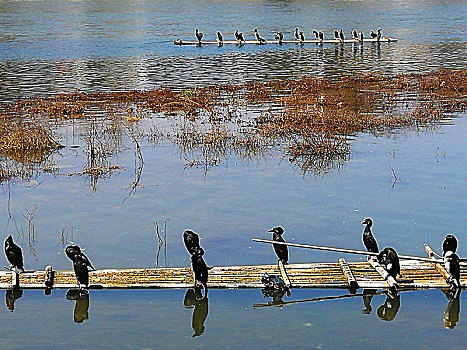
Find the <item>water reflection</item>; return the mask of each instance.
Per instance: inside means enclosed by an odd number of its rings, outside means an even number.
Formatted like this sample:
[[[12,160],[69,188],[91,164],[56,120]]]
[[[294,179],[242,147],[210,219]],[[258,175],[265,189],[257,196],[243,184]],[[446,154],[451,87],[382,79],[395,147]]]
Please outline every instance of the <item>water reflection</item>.
[[[5,291],[5,301],[6,305],[10,312],[13,312],[15,308],[15,301],[23,296],[23,290],[18,287],[14,286],[15,287],[10,288]]]
[[[364,289],[362,293],[363,295],[362,294],[363,303],[365,308],[362,311],[363,314],[371,314],[372,310],[371,301],[377,290],[375,289]]]
[[[208,299],[206,295],[203,297],[200,290],[191,288],[186,291],[184,299],[184,304],[185,308],[193,308],[192,321],[192,328],[194,332],[193,337],[200,336],[204,333],[205,329],[204,323],[208,315]]]
[[[445,311],[443,315],[444,326],[448,329],[454,329],[456,325],[459,320],[460,306],[460,300],[461,288],[456,288],[454,289],[449,289],[448,291],[444,291],[445,295],[449,302],[448,303]]]
[[[377,314],[380,319],[386,321],[391,321],[395,318],[400,307],[400,294],[393,295],[389,292],[387,292],[386,295],[386,299],[382,305],[377,309]]]
[[[77,289],[69,289],[66,294],[66,299],[69,300],[75,301],[75,304],[73,312],[73,319],[75,323],[81,323],[89,319],[89,293],[87,290]]]

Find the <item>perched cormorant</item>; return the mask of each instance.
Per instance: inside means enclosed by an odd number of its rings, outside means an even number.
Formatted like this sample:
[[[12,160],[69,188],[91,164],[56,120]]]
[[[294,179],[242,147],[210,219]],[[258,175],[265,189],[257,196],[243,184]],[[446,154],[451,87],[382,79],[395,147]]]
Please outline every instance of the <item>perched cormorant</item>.
[[[312,32],[315,37],[316,40],[319,40],[319,34],[317,30],[313,30]]]
[[[86,262],[86,266],[90,267],[91,269],[92,270],[96,270],[95,269],[91,263],[86,255],[82,252],[81,248],[77,245],[70,245],[65,248],[65,253],[69,259],[73,262],[76,260],[78,255],[80,256],[81,260],[83,260]]]
[[[220,45],[224,44],[223,43],[223,38],[222,34],[218,31],[216,33],[217,39]]]
[[[444,263],[446,271],[449,273],[451,281],[450,282],[452,287],[460,287],[460,271],[459,258],[456,253],[455,253],[451,251],[447,251],[444,256]]]
[[[372,30],[370,32],[370,37],[374,39],[377,37],[377,33]]]
[[[238,40],[241,42],[239,43],[244,42],[245,42],[245,40],[242,32],[239,32],[238,35]]]
[[[353,39],[358,39],[358,35],[356,30],[352,30],[352,33]]]
[[[274,36],[275,39],[279,41],[278,42],[281,46],[282,44],[282,43],[284,36],[282,32],[277,32]]]
[[[200,242],[198,234],[191,230],[185,230],[183,233],[183,238],[185,246],[190,255],[192,255],[196,252],[199,247],[200,249]]]
[[[368,252],[379,253],[377,241],[376,240],[372,234],[371,229],[372,224],[372,220],[371,218],[367,218],[361,223],[365,226],[362,237],[364,245]]]
[[[303,32],[301,30],[299,34],[300,41],[302,44],[304,40],[305,42],[305,37]]]
[[[344,42],[344,36],[343,29],[340,29],[339,34],[339,39],[342,41],[340,42]]]
[[[364,35],[362,31],[359,33],[359,39],[363,44]]]
[[[398,255],[395,249],[391,247],[385,247],[384,249],[379,252],[378,257],[377,257],[380,264],[384,266],[389,275],[393,277],[394,279],[399,273],[400,275],[400,264]]]
[[[288,262],[288,248],[286,245],[278,244],[273,244],[273,248],[279,260],[280,260],[285,264],[289,263]],[[283,228],[279,226],[278,226],[268,230],[268,232],[272,232],[272,238],[274,241],[281,242],[285,242],[285,241],[282,236],[284,232]]]
[[[339,35],[339,31],[335,30],[334,33],[334,39],[336,40],[340,40]]]
[[[86,261],[81,254],[77,254],[76,257],[75,261],[73,262],[73,266],[76,278],[80,289],[82,284],[83,285],[87,288],[89,284],[89,272],[87,266]]]
[[[455,236],[451,234],[447,234],[443,242],[442,246],[443,256],[445,255],[447,251],[452,251],[453,253],[457,253],[456,252],[458,244],[457,240]]]
[[[266,40],[264,38],[260,37],[259,33],[256,27],[254,30],[255,37],[257,41],[261,44],[265,44],[266,42]]]
[[[299,34],[299,30],[297,26],[294,30],[294,35],[295,39],[299,41],[300,39]]]
[[[20,247],[12,241],[14,240],[10,234],[5,241],[4,246],[5,254],[11,268],[15,268],[18,271],[24,272],[24,268],[22,251]]]
[[[381,31],[383,30],[380,28],[377,29],[377,34],[376,38],[378,42],[381,40],[382,35]]]
[[[319,40],[322,42],[324,39],[324,34],[321,30],[319,33]]]
[[[194,252],[191,257],[192,267],[194,275],[195,283],[195,288],[199,288],[200,284],[204,287],[205,293],[205,297],[207,293],[208,270],[209,270],[203,258],[204,250],[199,246]]]
[[[198,30],[198,28],[196,28],[195,31],[195,35],[199,45],[201,44],[201,41],[203,37],[203,33]]]

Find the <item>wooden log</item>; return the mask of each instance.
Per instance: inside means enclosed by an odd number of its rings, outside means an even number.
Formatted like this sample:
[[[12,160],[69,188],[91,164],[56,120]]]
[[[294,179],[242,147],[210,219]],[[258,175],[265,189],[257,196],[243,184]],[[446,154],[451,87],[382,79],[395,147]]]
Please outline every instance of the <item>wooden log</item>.
[[[278,262],[278,264],[282,279],[283,279],[287,287],[289,288],[292,286],[288,275],[285,267],[281,259],[279,259]]]
[[[433,260],[433,264],[436,269],[443,277],[446,281],[446,282],[450,279],[450,275],[449,274],[446,270],[443,265],[440,264],[438,260],[434,258],[435,254],[435,253],[431,247],[427,244],[425,242],[424,246],[429,258]]]
[[[353,289],[357,289],[360,287],[359,286],[353,274],[351,269],[347,263],[344,258],[340,258],[338,261],[343,273],[346,278],[350,288]]]
[[[376,258],[371,258],[368,260],[370,264],[380,275],[384,280],[386,280],[390,287],[390,288],[394,289],[398,287],[398,285],[395,279],[391,276],[389,274],[386,269],[383,268]]]

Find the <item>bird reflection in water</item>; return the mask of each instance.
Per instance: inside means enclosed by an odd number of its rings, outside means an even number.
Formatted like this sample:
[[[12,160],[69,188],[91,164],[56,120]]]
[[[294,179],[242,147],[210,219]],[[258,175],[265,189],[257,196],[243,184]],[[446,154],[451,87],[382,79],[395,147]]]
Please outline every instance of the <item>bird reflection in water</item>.
[[[362,297],[364,306],[365,307],[362,311],[362,314],[371,314],[372,310],[371,301],[377,290],[375,289],[365,289],[364,288]]]
[[[192,326],[194,333],[191,337],[201,336],[204,332],[205,328],[204,323],[208,315],[208,299],[206,295],[203,297],[200,289],[195,289],[191,288],[187,290],[184,299],[184,304],[185,308],[194,308],[192,316]]]
[[[453,329],[456,325],[459,320],[460,306],[460,300],[461,288],[452,288],[445,292],[446,297],[449,301],[443,316],[444,323],[445,329]]]
[[[262,282],[265,287],[261,289],[262,293],[265,298],[272,297],[272,301],[268,301],[268,305],[281,305],[285,303],[282,299],[284,295],[290,296],[291,294],[290,289],[280,277],[276,275],[272,275],[268,273],[264,273],[262,277]]]
[[[14,287],[5,291],[5,302],[8,309],[12,312],[14,311],[15,305],[14,305],[16,300],[22,297],[23,293],[23,290],[18,287],[14,286]]]
[[[67,291],[66,298],[68,300],[72,300],[76,301],[73,314],[73,319],[75,323],[81,323],[89,319],[89,315],[88,311],[89,307],[89,292],[86,290],[75,289],[71,289]]]
[[[391,321],[395,318],[400,307],[400,295],[398,294],[394,295],[390,294],[392,293],[386,292],[386,299],[384,303],[377,309],[377,314],[380,319],[386,321]]]

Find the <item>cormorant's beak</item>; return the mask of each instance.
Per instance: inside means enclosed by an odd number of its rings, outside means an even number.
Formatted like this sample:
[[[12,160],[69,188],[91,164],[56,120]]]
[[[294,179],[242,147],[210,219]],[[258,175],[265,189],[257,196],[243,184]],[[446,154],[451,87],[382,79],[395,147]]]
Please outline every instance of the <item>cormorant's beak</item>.
[[[267,231],[269,232],[274,232],[274,228],[272,228]]]
[[[364,221],[361,223],[362,225],[366,224],[366,221]]]

